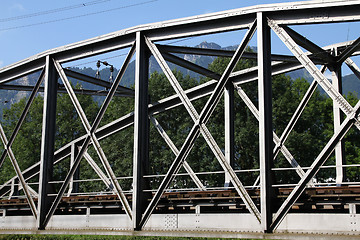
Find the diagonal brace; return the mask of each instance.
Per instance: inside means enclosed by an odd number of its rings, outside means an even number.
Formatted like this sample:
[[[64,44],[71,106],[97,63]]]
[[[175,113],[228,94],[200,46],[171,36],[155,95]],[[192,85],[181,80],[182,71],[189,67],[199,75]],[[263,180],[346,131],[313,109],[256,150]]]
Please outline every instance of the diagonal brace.
[[[35,98],[37,93],[38,93],[40,86],[44,78],[45,73],[45,69],[44,67],[38,79],[36,84],[33,89],[28,100],[24,109],[14,129],[12,134],[9,139],[7,148],[6,147],[0,159],[0,169],[1,167],[7,154],[7,150],[9,147],[10,149],[12,145],[24,121],[26,117],[32,103]]]
[[[360,44],[360,37],[359,37],[338,56],[337,62],[341,64],[342,63],[352,55],[358,48]]]
[[[269,25],[277,35],[285,44],[294,55],[304,67],[312,76],[330,97],[336,102],[337,102],[341,109],[347,116],[351,115],[355,112],[352,107],[348,102],[332,85],[329,81],[323,74],[309,58],[300,48],[285,30],[274,21],[268,18],[268,23]],[[360,130],[360,121],[355,118],[355,126]]]
[[[127,200],[120,186],[102,149],[95,135],[95,132],[114,94],[123,74],[124,74],[127,64],[126,62],[120,71],[105,100],[98,114],[95,119],[92,128],[88,121],[85,114],[72,89],[70,83],[65,74],[62,68],[59,63],[55,62],[55,65],[58,71],[60,76],[63,81],[73,103],[82,121],[86,131],[92,142],[107,172],[110,177],[113,184],[115,186],[116,192],[120,199],[123,205],[128,216],[131,218],[131,210]],[[130,51],[125,61],[129,62],[132,56],[134,51],[134,46]],[[87,148],[87,146],[82,146],[82,148]]]
[[[99,167],[89,154],[86,151],[83,156],[101,179],[109,189],[113,190],[113,186],[112,186],[111,182],[106,175]]]
[[[11,136],[9,140],[7,140],[6,136],[1,125],[0,124],[1,138],[5,148],[0,160],[0,168],[5,160],[6,155],[8,155],[12,163],[25,194],[30,206],[30,208],[35,218],[37,218],[37,212],[35,204],[32,198],[29,190],[15,157],[11,149],[11,147],[24,121],[26,117],[31,105],[34,100],[42,82],[45,74],[45,69],[44,67],[38,79],[36,84],[33,89],[24,109]]]
[[[319,57],[325,60],[325,62],[330,63],[336,62],[335,61],[335,57],[331,55],[331,54],[308,39],[301,35],[297,32],[290,28],[286,26],[283,26],[283,28],[292,38],[297,44],[301,46],[307,50],[311,52],[318,57]]]
[[[315,91],[318,85],[317,81],[313,81],[307,90],[298,106],[288,124],[282,134],[280,138],[280,144],[275,147],[274,152],[274,157],[278,154],[280,146],[286,141],[290,133],[294,127],[296,123],[300,117],[311,97]],[[323,66],[320,71],[324,73],[326,69],[326,66]]]
[[[95,119],[92,128],[88,121],[85,114],[82,109],[78,100],[75,95],[68,79],[63,69],[60,64],[56,61],[54,61],[55,66],[60,76],[79,115],[87,133],[87,135],[80,150],[75,159],[74,163],[64,181],[46,217],[44,225],[46,226],[58,205],[70,181],[70,180],[80,163],[80,160],[86,151],[91,139],[103,164],[107,172],[110,177],[112,183],[115,187],[117,194],[124,207],[126,213],[130,219],[132,218],[131,211],[130,207],[125,195],[122,190],[120,186],[102,149],[95,135],[95,132],[116,90],[134,53],[135,49],[134,44],[128,54],[123,65],[118,74],[98,114]]]
[[[240,58],[253,34],[254,34],[256,27],[256,20],[251,26],[249,30],[246,34],[243,41],[236,52],[209,99],[199,117],[195,109],[179,84],[155,45],[146,39],[149,48],[160,65],[162,67],[163,71],[167,77],[195,123],[183,145],[178,156],[174,161],[167,173],[154,197],[146,210],[141,225],[145,224],[151,213],[155,207],[165,189],[170,183],[173,178],[173,174],[179,170],[181,164],[189,153],[192,147],[194,142],[199,135],[201,130],[205,139],[206,139],[213,151],[216,155],[222,166],[229,173],[232,178],[232,181],[239,194],[248,208],[250,212],[254,214],[260,223],[260,215],[259,211],[248,194],[231,167],[224,157],[222,152],[220,151],[223,158],[219,158],[218,151],[218,146],[217,148],[211,143],[210,134],[205,125],[206,121],[208,120],[215,108],[219,100],[231,73]]]
[[[274,149],[274,152],[277,145],[279,148],[292,167],[296,168],[296,172],[301,178],[305,173],[301,167],[297,162],[285,145],[281,144],[281,141],[274,131],[273,134],[273,140],[276,145]],[[258,121],[259,119],[259,112],[255,105],[254,105],[250,99],[241,87],[235,85],[236,91],[237,89],[238,94],[242,99],[253,114]],[[274,154],[274,158],[276,157]]]
[[[166,60],[173,63],[197,73],[201,74],[207,77],[215,79],[219,79],[221,77],[219,74],[215,73],[212,71],[193,63],[183,59],[171,54],[162,52],[162,54],[165,60]]]
[[[353,60],[349,58],[348,57],[345,61],[346,64],[352,71],[357,77],[360,81],[360,69],[355,63],[354,61],[353,63]]]
[[[150,116],[150,119],[155,127],[168,145],[175,155],[176,157],[179,153],[179,151],[175,145],[166,133],[165,131],[157,120],[157,119],[152,116]],[[188,161],[184,160],[183,166],[190,176],[198,188],[204,191],[207,189],[205,187],[187,162]]]
[[[347,117],[341,125],[338,132],[335,133],[312,164],[309,169],[297,185],[286,199],[277,212],[274,217],[271,227],[273,230],[277,228],[284,218],[291,207],[296,201],[300,197],[301,193],[305,190],[306,185],[315,175],[330,156],[338,142],[341,141],[346,134],[355,123],[355,119],[360,117],[358,116],[360,108],[360,102],[359,100],[354,109],[353,114]]]
[[[30,206],[30,208],[34,217],[37,218],[37,212],[35,204],[33,199],[28,188],[19,166],[12,150],[10,147],[6,147],[8,146],[8,141],[6,137],[5,133],[1,124],[0,125],[0,136],[2,141],[9,156],[11,162],[14,168],[18,178],[24,191],[25,195]]]

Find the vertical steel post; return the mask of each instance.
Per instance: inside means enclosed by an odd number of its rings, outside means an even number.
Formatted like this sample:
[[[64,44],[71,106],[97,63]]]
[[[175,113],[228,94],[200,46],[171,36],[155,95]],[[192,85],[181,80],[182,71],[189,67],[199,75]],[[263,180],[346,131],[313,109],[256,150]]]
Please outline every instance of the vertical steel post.
[[[40,165],[39,188],[38,208],[38,212],[37,227],[41,230],[45,229],[44,221],[49,210],[52,202],[52,197],[49,197],[48,194],[53,192],[52,188],[48,182],[52,180],[53,174],[54,151],[55,133],[56,129],[55,127],[56,113],[56,109],[58,77],[56,69],[54,65],[53,61],[49,55],[46,58],[45,82],[44,89],[44,96],[43,119],[42,131],[41,154]]]
[[[269,232],[272,219],[271,198],[271,163],[273,160],[273,140],[272,117],[272,97],[271,64],[270,28],[267,24],[266,18],[262,12],[257,12],[257,33],[258,55],[258,88],[259,110],[259,149],[260,171],[260,182],[261,188],[260,192],[261,202],[261,224],[264,232]]]
[[[336,169],[336,184],[340,186],[343,182],[345,178],[345,170],[343,167],[344,164],[346,164],[345,159],[345,150],[344,141],[342,140],[336,145],[335,149]],[[333,70],[332,71],[332,84],[336,91],[337,90],[341,95],[342,93],[342,78],[341,63],[336,65],[335,65]],[[337,101],[333,101],[333,106],[334,128],[334,133],[337,133],[343,120],[343,114]],[[337,55],[337,49],[335,49],[333,54]]]
[[[78,193],[79,191],[79,182],[74,182],[74,180],[79,180],[80,174],[80,167],[78,167],[75,172],[70,181],[69,186],[68,196],[70,196],[72,192],[73,193]],[[75,160],[75,159],[78,153],[78,148],[74,142],[71,146],[70,166],[70,170],[74,164]]]
[[[224,106],[225,114],[225,157],[227,161],[230,165],[232,168],[234,165],[234,111],[234,87],[231,81],[229,81],[226,86],[224,93],[224,102],[225,108]],[[224,186],[229,188],[231,181],[231,176],[227,173],[225,173],[225,182]]]
[[[14,197],[18,197],[19,195],[19,180],[18,178],[14,178],[11,183],[11,191],[9,195],[9,199],[12,199]]]
[[[145,37],[142,32],[136,32],[136,51],[135,84],[135,99],[134,122],[134,141],[133,164],[133,193],[132,206],[133,226],[135,230],[141,230],[140,222],[144,211],[146,208],[146,199],[143,191],[146,187],[145,182],[143,177],[147,171],[149,155],[148,151],[149,141],[149,126],[148,105],[149,101],[148,90],[148,53],[145,41]]]

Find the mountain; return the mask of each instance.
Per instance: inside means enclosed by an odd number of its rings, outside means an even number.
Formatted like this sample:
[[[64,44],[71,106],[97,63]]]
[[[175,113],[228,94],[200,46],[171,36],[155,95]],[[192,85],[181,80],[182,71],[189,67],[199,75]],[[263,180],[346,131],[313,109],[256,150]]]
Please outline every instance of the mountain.
[[[359,98],[360,98],[360,80],[354,74],[351,74],[343,76],[342,83],[343,91],[343,95],[347,95],[351,92],[352,93]],[[313,82],[313,77],[304,69],[301,69],[285,74],[289,76],[293,79],[302,78],[303,78],[309,82]],[[321,92],[325,94],[324,90],[321,88],[319,88]],[[331,78],[330,81],[331,83]]]
[[[203,67],[207,68],[209,64],[213,62],[216,57],[210,56],[205,56],[185,54],[173,54],[176,56],[183,59],[199,65]],[[135,62],[131,62],[129,65],[122,81],[122,86],[130,86],[134,84],[135,72]],[[181,72],[185,75],[189,75],[190,77],[199,79],[201,75],[184,68],[168,62],[170,69],[175,69]],[[205,41],[193,47],[197,48],[220,49],[228,49],[232,47],[223,48],[219,45],[215,43]],[[156,71],[158,72],[162,72],[161,68],[154,57],[152,55],[149,60],[149,72],[152,73]]]
[[[19,101],[30,94],[30,92],[21,91],[9,90],[2,90],[0,93],[0,121],[2,118],[3,109],[8,108],[10,108],[12,104],[17,102]],[[28,86],[32,86],[36,84],[38,78],[40,73],[34,73],[16,80],[10,84]]]
[[[206,67],[214,61],[216,57],[211,56],[207,56],[193,55],[187,54],[182,56],[183,59],[194,63],[203,67]],[[195,48],[212,49],[219,50],[224,49],[226,48],[222,48],[220,45],[211,42],[209,43],[205,41],[195,46]]]
[[[343,77],[343,92],[344,94],[348,94],[350,92],[356,93],[354,94],[357,95],[358,98],[360,98],[360,81],[354,74],[350,74]]]

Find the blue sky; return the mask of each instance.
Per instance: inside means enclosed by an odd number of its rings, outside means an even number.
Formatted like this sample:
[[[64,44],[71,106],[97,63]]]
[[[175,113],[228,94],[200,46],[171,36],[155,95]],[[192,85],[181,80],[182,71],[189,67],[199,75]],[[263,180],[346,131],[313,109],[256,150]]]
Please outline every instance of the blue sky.
[[[0,22],[0,68],[49,49],[65,45],[137,25],[208,13],[254,5],[284,2],[291,2],[284,0],[254,0],[250,1],[230,0],[180,0],[70,0],[61,1],[37,0],[2,0],[0,4],[1,9]],[[359,26],[351,23],[346,23],[335,26],[317,25],[309,28],[298,27],[297,30],[322,46],[337,42],[355,39],[358,32],[355,28]],[[180,43],[184,45],[193,46],[205,40],[215,41],[221,45],[226,46],[238,43],[234,38],[225,35],[214,39],[196,38]],[[286,53],[287,49],[282,47],[281,43],[274,38],[274,51]],[[326,33],[329,37],[323,38]]]

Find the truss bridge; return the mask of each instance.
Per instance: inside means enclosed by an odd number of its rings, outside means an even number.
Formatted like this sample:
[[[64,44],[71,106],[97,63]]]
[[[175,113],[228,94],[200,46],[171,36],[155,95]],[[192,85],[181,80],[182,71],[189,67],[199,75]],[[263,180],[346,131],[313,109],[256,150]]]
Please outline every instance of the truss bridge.
[[[302,34],[309,29],[332,29],[334,35],[339,27],[352,26],[357,32],[360,27],[360,0],[315,0],[302,2],[261,5],[137,26],[46,51],[0,69],[0,90],[5,93],[12,91],[26,92],[27,99],[16,120],[10,123],[4,120],[0,127],[0,136],[3,144],[0,167],[9,170],[0,186],[0,233],[67,233],[230,237],[280,239],[307,239],[318,237],[325,239],[356,239],[360,232],[360,139],[360,104],[357,93],[346,95],[343,90],[345,71],[360,81],[360,37],[339,42],[336,36],[313,40],[312,35]],[[40,149],[34,149],[38,160],[28,165],[28,159],[16,150],[16,144],[24,140],[24,129],[33,107],[41,99],[42,121],[38,125]],[[81,129],[75,129],[70,140],[61,134],[58,125],[62,113],[57,106],[61,96],[67,96]],[[198,37],[235,39],[236,43],[232,48],[215,49],[183,46],[182,41]],[[110,79],[102,79],[102,74],[88,75],[73,66],[85,60],[94,62],[94,66],[108,68],[111,73]],[[90,115],[82,101],[83,94],[93,96],[98,104],[97,112]],[[208,57],[214,63],[204,66],[189,56]],[[173,68],[184,69],[195,76],[195,80],[182,75]],[[35,78],[34,84],[18,84],[23,77]],[[121,84],[124,78],[130,78],[133,86]],[[297,73],[308,78],[303,81],[294,79]],[[156,73],[150,72],[154,63],[159,67]],[[82,87],[75,87],[75,83],[81,83]]]

